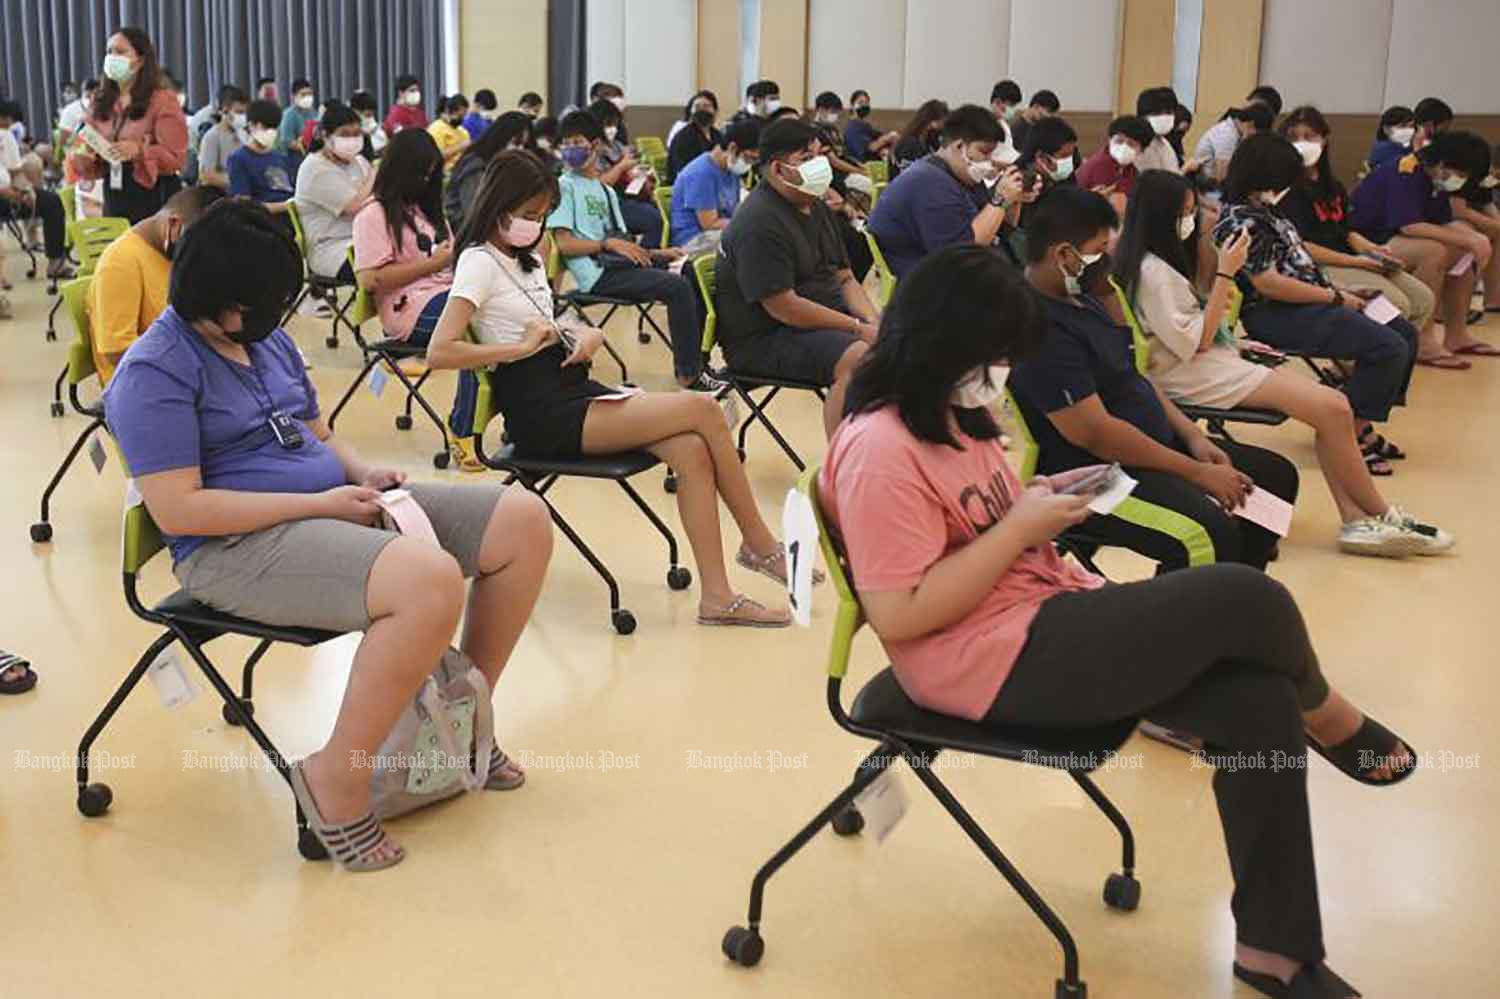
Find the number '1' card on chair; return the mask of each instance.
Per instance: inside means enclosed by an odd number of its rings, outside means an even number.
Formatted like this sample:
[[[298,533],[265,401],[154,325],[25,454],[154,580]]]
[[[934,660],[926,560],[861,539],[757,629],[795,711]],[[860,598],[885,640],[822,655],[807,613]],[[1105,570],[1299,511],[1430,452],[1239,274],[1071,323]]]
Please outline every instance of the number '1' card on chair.
[[[784,541],[787,551],[787,586],[789,603],[796,623],[803,627],[811,627],[812,573],[819,545],[816,517],[809,498],[798,489],[790,489],[784,505],[782,523]]]

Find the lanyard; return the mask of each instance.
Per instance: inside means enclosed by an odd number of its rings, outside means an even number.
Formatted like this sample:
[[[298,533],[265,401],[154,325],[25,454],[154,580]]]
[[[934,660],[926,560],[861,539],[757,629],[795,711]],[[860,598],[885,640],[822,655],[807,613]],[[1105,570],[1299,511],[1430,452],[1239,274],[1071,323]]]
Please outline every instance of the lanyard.
[[[208,350],[229,368],[235,378],[253,399],[257,406],[263,407],[268,418],[274,418],[277,414],[273,398],[256,366],[248,345],[246,345],[246,353],[250,360],[249,366],[253,382],[242,371],[243,366],[225,357],[209,345]]]
[[[538,302],[509,269],[501,259],[498,263],[500,269],[517,289],[558,334],[560,339],[570,351],[576,346],[576,342],[572,335],[558,325],[554,316]],[[499,255],[498,251],[486,246],[488,252]]]

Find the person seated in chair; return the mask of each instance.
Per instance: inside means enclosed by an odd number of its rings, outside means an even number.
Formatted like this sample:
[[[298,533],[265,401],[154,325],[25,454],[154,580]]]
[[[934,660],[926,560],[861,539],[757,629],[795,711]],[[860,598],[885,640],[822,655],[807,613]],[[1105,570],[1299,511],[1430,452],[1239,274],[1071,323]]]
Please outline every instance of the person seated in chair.
[[[677,381],[684,389],[711,394],[722,392],[724,385],[704,369],[696,298],[686,276],[662,268],[683,256],[681,249],[645,249],[630,239],[620,197],[601,177],[601,155],[608,138],[591,112],[575,112],[565,116],[559,127],[562,157],[567,169],[561,179],[560,198],[546,224],[580,291],[642,303],[665,302]],[[614,107],[605,100],[604,105],[614,112]]]
[[[295,152],[277,151],[278,134],[277,130],[282,114],[281,109],[270,102],[256,101],[250,104],[248,112],[248,142],[232,153],[227,161],[230,195],[252,199],[266,207],[291,234],[290,222],[283,217],[295,195],[295,180],[301,159]]]
[[[724,563],[717,499],[722,498],[743,533],[737,564],[785,583],[786,554],[761,517],[723,414],[710,395],[695,393],[620,393],[589,379],[590,358],[603,343],[603,333],[571,315],[554,321],[554,304],[539,251],[544,223],[560,197],[559,185],[543,161],[524,151],[504,151],[491,163],[463,234],[453,288],[427,353],[432,368],[477,371],[489,379],[509,437],[520,457],[566,460],[645,449],[670,465],[678,478],[678,508],[693,551],[702,590],[697,621],[705,625],[783,627],[791,622],[785,609],[771,609],[731,588]],[[468,341],[471,329],[479,343]]]
[[[721,242],[717,268],[716,304],[718,337],[730,368],[745,375],[798,380],[829,388],[824,411],[825,428],[830,434],[840,418],[846,383],[875,336],[880,315],[855,277],[824,198],[834,173],[826,158],[813,153],[818,133],[804,122],[785,119],[762,131],[759,168],[762,180],[739,207]]]
[[[711,150],[701,154],[679,173],[672,189],[670,230],[673,246],[685,246],[704,232],[721,231],[727,227],[743,193],[743,177],[753,169],[758,158],[761,127],[758,119],[748,118],[730,125]]]
[[[1077,171],[1077,182],[1079,186],[1105,196],[1118,213],[1123,213],[1139,175],[1136,164],[1143,150],[1153,142],[1155,137],[1150,125],[1138,116],[1129,115],[1116,118],[1109,123],[1106,144],[1084,161]]]
[[[235,198],[214,205],[183,237],[173,264],[170,307],[128,351],[104,397],[110,426],[143,501],[171,550],[174,572],[187,596],[217,611],[274,626],[363,633],[334,730],[322,749],[292,766],[292,779],[313,830],[340,865],[355,872],[389,867],[405,855],[370,812],[370,772],[353,761],[372,757],[452,640],[462,612],[466,623],[461,647],[495,687],[536,602],[552,548],[552,532],[546,505],[523,488],[407,482],[404,473],[372,464],[331,434],[294,343],[277,324],[303,282],[303,263],[295,245],[263,207]],[[381,490],[405,486],[433,525],[440,547],[381,528]],[[497,747],[490,760],[487,789],[519,787],[525,772]],[[465,614],[464,578],[473,578]]]
[[[351,282],[354,276],[347,254],[352,245],[354,218],[365,205],[372,191],[375,170],[362,154],[365,142],[358,113],[346,105],[332,101],[326,108],[320,123],[325,138],[322,147],[304,160],[298,171],[294,198],[305,238],[308,268],[315,275]]]
[[[856,374],[817,485],[831,533],[842,541],[861,607],[889,657],[897,683],[915,705],[993,729],[1080,729],[1137,718],[1201,733],[1216,755],[1259,763],[1221,767],[1212,781],[1234,881],[1235,975],[1266,995],[1350,999],[1359,994],[1326,968],[1307,789],[1307,749],[1313,747],[1353,779],[1385,787],[1411,775],[1418,762],[1403,741],[1363,713],[1326,680],[1297,604],[1283,585],[1241,565],[1214,565],[1114,586],[1060,559],[1052,543],[1057,534],[1087,518],[1089,495],[1067,495],[1078,475],[1038,476],[1024,488],[1007,461],[990,407],[1000,400],[1008,366],[1060,334],[1047,329],[1055,298],[1033,295],[1010,265],[990,248],[951,246],[926,259],[900,284],[869,358]],[[1047,199],[1097,202],[1099,216],[1110,209],[1095,194],[1059,191]]]
[[[1264,570],[1278,539],[1273,532],[1235,515],[1253,489],[1262,488],[1291,504],[1297,498],[1297,467],[1268,449],[1210,439],[1135,368],[1131,333],[1085,290],[1096,286],[1092,274],[1108,272],[1103,251],[1119,219],[1104,197],[1066,184],[1046,193],[1036,204],[1028,227],[1026,278],[1041,296],[1049,331],[1037,350],[1016,367],[1011,378],[1012,393],[1039,448],[1037,469],[1049,474],[1105,462],[1118,462],[1138,482],[1133,493],[1110,514],[1091,516],[1086,533],[1104,543],[1129,548],[1157,562],[1161,571],[1214,562],[1239,562]]]
[[[171,197],[161,211],[139,223],[109,244],[97,260],[88,298],[88,319],[97,373],[102,384],[107,387],[122,356],[167,307],[172,260],[184,234],[208,208],[223,197],[223,191],[213,187],[187,187]]]
[[[850,99],[851,116],[844,130],[844,143],[852,162],[859,163],[882,159],[899,139],[899,133],[895,131],[879,132],[868,120],[871,110],[871,97],[868,91],[859,89],[852,92]]]
[[[248,127],[248,97],[242,89],[233,85],[227,85],[220,90],[215,121],[211,123],[200,139],[197,150],[198,164],[198,183],[227,190],[229,186],[228,158],[241,147]]]
[[[674,125],[667,139],[668,159],[666,183],[675,187],[677,177],[684,168],[704,153],[718,147],[723,134],[716,124],[719,107],[716,96],[712,91],[702,90],[693,96],[685,109],[683,119]],[[761,124],[760,119],[754,119],[757,125]]]
[[[1318,461],[1340,516],[1339,547],[1350,553],[1396,557],[1414,554],[1436,554],[1454,545],[1447,533],[1419,522],[1379,495],[1358,445],[1349,398],[1320,382],[1254,363],[1240,355],[1234,330],[1227,323],[1231,292],[1251,246],[1244,232],[1219,249],[1215,264],[1199,268],[1198,199],[1189,179],[1164,171],[1147,171],[1136,186],[1116,250],[1115,275],[1150,346],[1150,378],[1171,400],[1221,409],[1247,406],[1280,411],[1315,429]]]

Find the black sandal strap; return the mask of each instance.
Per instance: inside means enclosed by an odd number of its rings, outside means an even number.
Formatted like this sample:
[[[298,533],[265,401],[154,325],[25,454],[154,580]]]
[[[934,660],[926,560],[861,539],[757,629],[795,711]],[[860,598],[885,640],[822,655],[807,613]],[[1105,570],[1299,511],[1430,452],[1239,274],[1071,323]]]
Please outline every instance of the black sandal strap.
[[[1363,996],[1360,992],[1323,964],[1302,966],[1289,983],[1284,983],[1274,976],[1251,971],[1236,963],[1233,967],[1234,976],[1272,999],[1345,999]]]
[[[1396,784],[1410,777],[1417,767],[1417,755],[1414,749],[1372,718],[1366,716],[1358,731],[1347,740],[1331,747],[1326,747],[1313,738],[1308,738],[1309,747],[1352,779],[1371,786],[1384,787]],[[1397,743],[1405,746],[1412,762],[1403,768],[1396,769],[1394,756]],[[1389,780],[1376,780],[1369,775],[1388,763],[1395,772]]]

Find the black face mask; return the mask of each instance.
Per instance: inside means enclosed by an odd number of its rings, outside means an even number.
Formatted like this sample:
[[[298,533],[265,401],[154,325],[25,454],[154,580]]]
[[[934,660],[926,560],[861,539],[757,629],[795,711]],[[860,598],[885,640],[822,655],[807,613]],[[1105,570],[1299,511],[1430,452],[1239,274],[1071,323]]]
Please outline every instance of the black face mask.
[[[871,112],[870,106],[866,105],[855,107],[855,114],[861,119],[868,117]]]
[[[273,333],[279,324],[280,314],[274,310],[262,307],[244,310],[241,314],[241,329],[236,331],[225,331],[225,335],[232,341],[241,345],[248,345],[265,340]]]
[[[1080,274],[1078,279],[1081,287],[1086,293],[1100,295],[1107,294],[1110,290],[1106,280],[1112,269],[1112,261],[1109,253],[1105,252],[1097,261],[1086,266]]]
[[[714,120],[714,116],[713,112],[705,110],[697,110],[692,112],[691,119],[696,126],[702,129],[707,129],[713,126]]]

